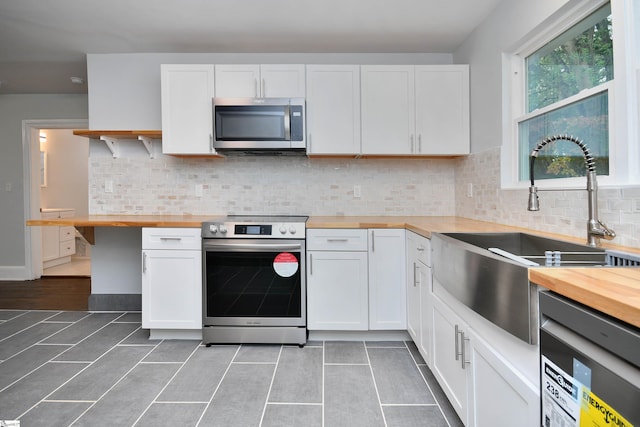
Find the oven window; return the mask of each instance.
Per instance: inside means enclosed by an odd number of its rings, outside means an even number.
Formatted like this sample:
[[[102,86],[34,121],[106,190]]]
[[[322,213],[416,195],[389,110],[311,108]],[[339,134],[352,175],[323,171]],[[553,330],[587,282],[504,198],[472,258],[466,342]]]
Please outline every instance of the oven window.
[[[292,276],[286,277],[274,269],[274,261],[278,253],[272,252],[206,252],[206,317],[288,317],[295,318],[301,316],[301,276],[300,267]],[[300,253],[292,252],[295,257],[300,265]]]

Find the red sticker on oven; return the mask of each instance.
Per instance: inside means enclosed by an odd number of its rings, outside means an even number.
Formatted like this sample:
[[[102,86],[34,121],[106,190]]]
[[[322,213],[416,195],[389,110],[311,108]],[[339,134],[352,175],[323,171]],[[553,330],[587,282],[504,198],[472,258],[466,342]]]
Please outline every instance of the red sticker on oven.
[[[273,267],[275,271],[279,276],[284,277],[290,277],[294,275],[298,270],[299,266],[298,260],[294,254],[286,252],[278,253],[273,262]]]

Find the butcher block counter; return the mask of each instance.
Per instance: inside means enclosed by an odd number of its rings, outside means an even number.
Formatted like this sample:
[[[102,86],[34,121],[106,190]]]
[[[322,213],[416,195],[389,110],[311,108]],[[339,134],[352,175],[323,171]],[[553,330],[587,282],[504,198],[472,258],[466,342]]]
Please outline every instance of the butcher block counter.
[[[529,277],[532,282],[640,328],[640,268],[590,267],[537,267],[529,269]],[[584,239],[547,233],[516,227],[458,217],[441,216],[311,216],[307,222],[307,228],[404,228],[429,238],[432,232],[522,232],[547,236],[580,243],[584,243]],[[48,220],[29,220],[26,225],[35,226],[58,225],[72,225],[92,237],[92,227],[200,227],[202,222],[221,215],[92,215],[84,217],[65,218]],[[621,247],[605,242],[604,247],[630,252],[640,253],[640,249]]]

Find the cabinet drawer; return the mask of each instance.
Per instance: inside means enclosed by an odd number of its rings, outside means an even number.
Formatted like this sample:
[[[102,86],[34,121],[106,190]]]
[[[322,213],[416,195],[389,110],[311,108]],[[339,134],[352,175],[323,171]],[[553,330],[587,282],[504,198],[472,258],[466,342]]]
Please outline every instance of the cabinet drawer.
[[[62,242],[75,239],[75,228],[72,226],[60,226],[59,229],[59,240]]]
[[[62,257],[69,256],[75,254],[76,250],[75,245],[75,239],[71,239],[73,240],[64,241],[59,243],[59,256]]]
[[[431,266],[431,245],[430,240],[419,235],[416,241],[416,254],[415,252],[416,259],[428,266]]]
[[[307,232],[307,250],[345,251],[368,251],[367,229],[309,229]]]
[[[192,249],[201,250],[201,228],[142,228],[142,249],[182,249],[187,250]]]

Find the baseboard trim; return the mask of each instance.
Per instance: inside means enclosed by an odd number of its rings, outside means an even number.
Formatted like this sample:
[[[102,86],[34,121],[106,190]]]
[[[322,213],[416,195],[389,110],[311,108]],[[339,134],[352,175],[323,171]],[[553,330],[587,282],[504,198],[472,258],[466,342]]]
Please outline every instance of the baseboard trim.
[[[14,281],[31,280],[27,275],[27,270],[25,266],[0,266],[0,280],[4,280],[9,281],[9,280]]]
[[[89,311],[141,311],[142,304],[141,299],[141,294],[90,294],[88,301],[88,305]]]

